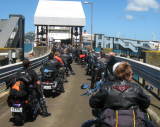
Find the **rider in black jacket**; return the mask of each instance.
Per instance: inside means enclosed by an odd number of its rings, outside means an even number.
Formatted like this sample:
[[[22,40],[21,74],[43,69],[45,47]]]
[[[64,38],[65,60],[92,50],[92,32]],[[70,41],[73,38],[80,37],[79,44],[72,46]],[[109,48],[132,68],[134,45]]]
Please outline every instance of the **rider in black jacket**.
[[[117,62],[115,58],[115,53],[114,52],[110,52],[107,57],[106,60],[107,58],[106,64],[105,75],[106,79],[104,80],[111,80],[109,81],[114,80],[113,72],[112,68],[113,70],[113,65]]]
[[[46,103],[43,97],[44,97],[43,94],[41,86],[41,82],[39,81],[37,73],[32,69],[31,68],[30,64],[31,64],[29,60],[27,59],[23,60],[23,62],[24,71],[27,75],[28,73],[30,77],[31,76],[32,81],[30,83],[34,85],[32,92],[34,97],[38,98],[39,102],[40,102],[41,110],[41,115],[47,117],[45,116],[50,116],[51,114],[52,113],[48,113]]]
[[[130,117],[123,119],[124,115],[123,113],[127,110],[127,114],[129,110],[132,110],[141,112],[141,114],[146,112],[146,110],[149,106],[150,104],[150,100],[148,96],[144,93],[142,89],[138,84],[134,83],[131,82],[133,73],[131,67],[128,63],[124,62],[118,62],[120,63],[116,63],[113,67],[113,71],[115,78],[115,80],[113,81],[109,81],[103,84],[103,88],[98,91],[100,92],[98,92],[90,98],[90,106],[94,109],[101,109],[100,117],[105,123],[106,124],[110,125],[111,127],[115,124],[113,123],[112,123],[111,119],[116,119],[115,116],[116,118],[115,112],[118,111],[119,111],[119,115],[117,119],[119,118],[119,122],[119,126],[127,127],[131,127],[131,123],[129,120],[129,119],[133,120],[132,116],[130,119]],[[136,118],[139,119],[137,118],[142,117],[138,120],[141,122],[137,123],[137,125],[139,127],[146,127],[144,123],[141,120],[143,116],[136,112],[137,114]],[[106,125],[102,125],[98,127],[109,127]],[[123,121],[121,120],[120,120],[122,117]],[[124,122],[125,119],[126,122]],[[111,118],[110,120],[108,119]]]
[[[71,65],[73,60],[72,61],[72,57],[69,55],[67,47],[66,49],[65,47],[64,52],[61,56],[64,62],[66,69],[68,69],[71,73],[72,74],[74,75],[75,74],[73,70]]]

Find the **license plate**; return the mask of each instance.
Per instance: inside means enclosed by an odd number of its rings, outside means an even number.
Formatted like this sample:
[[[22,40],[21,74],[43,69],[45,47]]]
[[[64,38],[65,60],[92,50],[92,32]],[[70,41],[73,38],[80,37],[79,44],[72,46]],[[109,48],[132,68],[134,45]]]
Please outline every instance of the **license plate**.
[[[22,112],[22,108],[11,107],[11,112]]]
[[[42,82],[43,85],[53,85],[55,83],[51,82],[53,83],[49,82]]]
[[[43,89],[49,90],[53,88],[50,86],[43,86]]]

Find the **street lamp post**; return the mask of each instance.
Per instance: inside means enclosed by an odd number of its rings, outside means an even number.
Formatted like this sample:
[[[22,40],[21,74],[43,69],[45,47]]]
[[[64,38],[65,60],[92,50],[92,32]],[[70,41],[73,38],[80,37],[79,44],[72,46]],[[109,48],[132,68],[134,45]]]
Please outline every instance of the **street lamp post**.
[[[115,42],[115,38],[113,36],[113,50],[112,50],[114,53],[114,46],[115,48],[114,44],[115,46],[114,40]]]
[[[91,7],[91,15],[90,19],[91,31],[91,47],[93,50],[93,36],[92,38],[93,30],[93,2],[84,1],[83,4],[89,4]]]

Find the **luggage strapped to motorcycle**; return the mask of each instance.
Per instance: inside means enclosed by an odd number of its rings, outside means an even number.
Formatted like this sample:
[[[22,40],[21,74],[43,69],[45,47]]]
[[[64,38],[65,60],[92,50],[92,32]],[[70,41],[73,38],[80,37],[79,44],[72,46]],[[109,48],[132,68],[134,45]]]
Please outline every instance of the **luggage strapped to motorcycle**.
[[[133,127],[136,127],[136,117],[134,109],[132,113],[134,114],[132,114],[133,116]],[[118,118],[119,116],[118,115],[119,113],[117,109],[116,111],[116,127],[120,127],[118,125],[119,123]]]
[[[152,121],[152,120],[149,114],[147,113],[143,113],[143,117],[142,114],[137,112],[137,111],[133,109],[134,110],[129,110],[132,112],[130,112],[132,115],[132,123],[133,123],[131,127],[135,127],[139,126],[136,124],[137,120],[137,118],[139,118],[143,121],[145,122],[145,126],[146,124],[146,119],[148,121]],[[114,114],[115,112],[115,125],[114,123],[115,126],[113,127],[120,127],[120,120],[119,122],[121,115],[118,113],[121,111],[117,110],[112,110]],[[103,124],[109,126],[107,125],[109,124],[104,121],[106,120],[102,118],[102,119],[97,120],[100,121],[96,123],[99,123],[100,125]],[[121,112],[122,114],[124,113],[122,112]]]

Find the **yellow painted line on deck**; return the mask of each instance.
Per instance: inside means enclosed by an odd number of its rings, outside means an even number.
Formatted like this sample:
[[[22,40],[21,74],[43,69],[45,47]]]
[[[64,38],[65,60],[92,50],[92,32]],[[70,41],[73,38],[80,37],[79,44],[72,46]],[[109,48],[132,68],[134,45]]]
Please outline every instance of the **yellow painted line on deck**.
[[[0,48],[0,50],[7,50],[16,49],[18,48]]]

